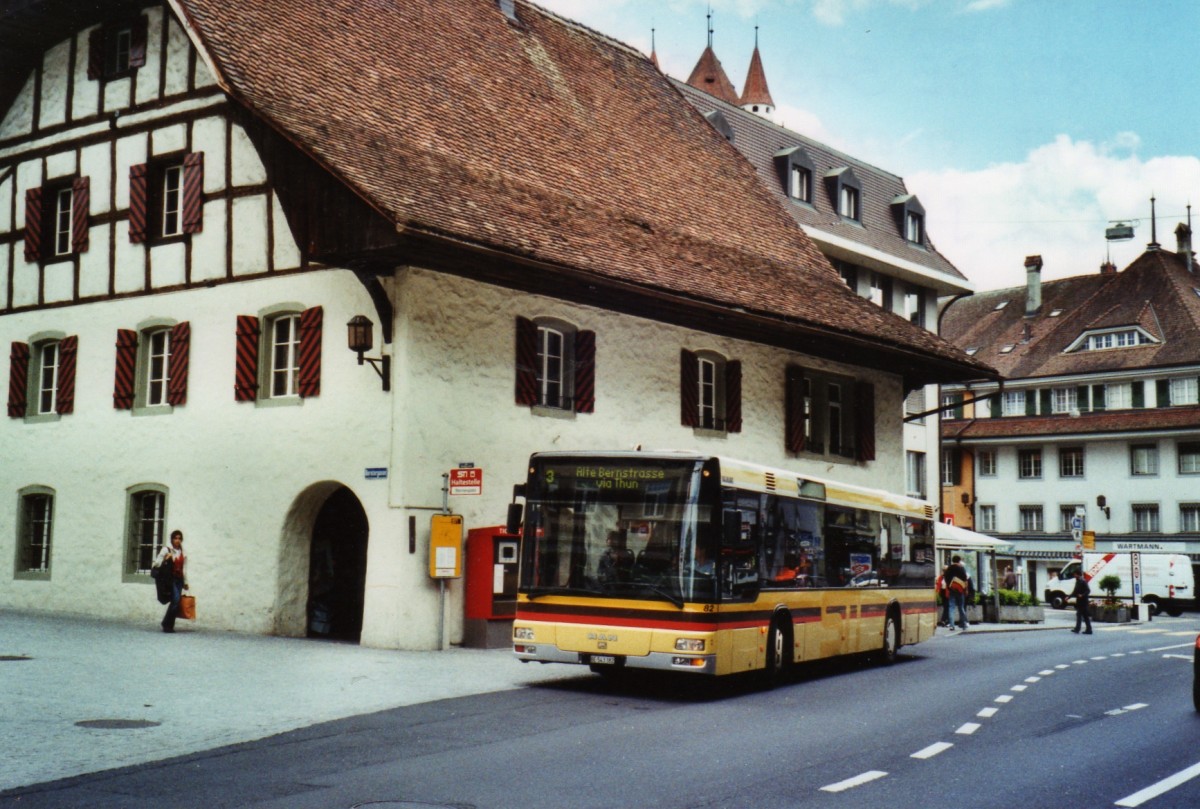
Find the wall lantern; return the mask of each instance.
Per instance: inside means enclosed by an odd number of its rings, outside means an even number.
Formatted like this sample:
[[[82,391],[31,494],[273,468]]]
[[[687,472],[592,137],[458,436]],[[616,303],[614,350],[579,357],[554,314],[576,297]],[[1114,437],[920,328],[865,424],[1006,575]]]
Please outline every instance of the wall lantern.
[[[1111,509],[1107,505],[1106,497],[1103,495],[1099,495],[1096,500],[1097,505],[1103,512],[1106,518],[1110,518]]]
[[[347,323],[348,333],[348,346],[351,351],[356,353],[359,366],[365,362],[370,363],[382,380],[382,388],[385,392],[390,391],[390,356],[368,357],[363,355],[373,347],[373,322],[364,315],[356,315]]]

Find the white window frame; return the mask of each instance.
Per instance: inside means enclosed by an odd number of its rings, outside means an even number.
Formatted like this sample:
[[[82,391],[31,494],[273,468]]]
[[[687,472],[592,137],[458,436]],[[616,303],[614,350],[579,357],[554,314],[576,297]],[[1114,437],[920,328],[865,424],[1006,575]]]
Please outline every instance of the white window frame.
[[[20,491],[19,536],[15,566],[16,578],[48,579],[51,569],[55,500],[55,492],[51,489],[39,486],[32,486]]]
[[[1060,447],[1058,451],[1059,459],[1059,478],[1083,478],[1085,473],[1085,451],[1083,446],[1071,446],[1067,447]],[[1073,462],[1077,456],[1077,463]],[[1070,460],[1070,468],[1067,468]]]
[[[995,477],[997,473],[997,452],[993,449],[981,449],[977,451],[978,476],[983,477]]]
[[[1194,533],[1200,533],[1200,503],[1180,503],[1179,532]]]
[[[719,370],[717,361],[709,357],[703,356],[697,356],[698,411],[699,427],[703,429],[718,429],[719,383]]]
[[[861,221],[861,192],[855,187],[842,182],[839,186],[838,212],[840,216],[856,221]]]
[[[1105,410],[1120,410],[1132,408],[1132,384],[1127,382],[1125,383],[1110,383],[1105,385]]]
[[[1044,533],[1044,509],[1042,505],[1019,505],[1020,525],[1020,531],[1026,533]]]
[[[1177,453],[1177,470],[1180,475],[1191,475],[1200,474],[1200,442],[1181,441],[1176,443]]]
[[[1136,477],[1153,477],[1159,475],[1159,450],[1157,444],[1131,444],[1129,449],[1130,457],[1130,475]]]
[[[980,532],[992,532],[996,531],[996,506],[991,504],[977,506],[977,527]]]
[[[1018,450],[1018,478],[1022,480],[1041,480],[1044,474],[1043,453],[1041,448],[1026,448]]]
[[[563,330],[539,324],[537,328],[538,334],[538,363],[537,378],[539,407],[564,408],[566,403],[566,344],[567,336]]]
[[[268,320],[268,342],[269,364],[267,371],[267,391],[269,399],[295,399],[299,397],[299,362],[301,331],[300,326],[301,316],[300,312],[284,312],[271,316]],[[284,334],[279,333],[281,326],[287,328]]]
[[[1060,532],[1065,533],[1069,533],[1073,530],[1072,523],[1075,517],[1079,514],[1079,510],[1083,504],[1065,504],[1059,506],[1060,512]]]
[[[906,212],[906,227],[905,231],[907,241],[911,243],[918,244],[923,243],[924,233],[924,215],[913,211]]]
[[[127,512],[126,559],[125,572],[126,577],[141,577],[149,574],[152,561],[163,545],[166,533],[168,494],[166,488],[155,485],[142,485],[128,491]]]
[[[1052,413],[1057,414],[1066,414],[1071,412],[1077,410],[1077,388],[1069,386],[1067,387],[1057,387],[1052,389]]]
[[[47,340],[37,345],[36,351],[37,373],[37,395],[34,409],[35,415],[50,415],[56,413],[59,381],[60,354],[61,340]]]
[[[162,168],[161,225],[161,236],[166,237],[177,236],[184,234],[183,223],[183,207],[184,169],[182,163],[174,163]]]
[[[74,252],[73,245],[73,215],[74,193],[73,188],[69,185],[56,191],[54,200],[53,255],[58,256],[68,255]]]
[[[793,162],[790,172],[790,185],[789,189],[791,198],[802,202],[811,203],[813,176],[812,170],[805,166]]]
[[[1161,533],[1161,527],[1160,512],[1158,504],[1142,503],[1131,504],[1131,528],[1133,533],[1150,533],[1154,534]]]
[[[159,407],[168,405],[171,353],[171,329],[167,327],[143,331],[145,351],[142,388],[144,405],[148,407]]]
[[[1200,386],[1196,377],[1170,378],[1170,402],[1171,406],[1182,405],[1194,405],[1200,403]],[[1162,406],[1163,402],[1158,404]]]
[[[1022,390],[1015,391],[1005,391],[1003,396],[1002,407],[1002,416],[1024,416],[1026,412],[1026,391]]]
[[[926,457],[925,453],[909,450],[906,454],[906,489],[909,496],[925,499],[926,495],[925,489],[926,465]]]

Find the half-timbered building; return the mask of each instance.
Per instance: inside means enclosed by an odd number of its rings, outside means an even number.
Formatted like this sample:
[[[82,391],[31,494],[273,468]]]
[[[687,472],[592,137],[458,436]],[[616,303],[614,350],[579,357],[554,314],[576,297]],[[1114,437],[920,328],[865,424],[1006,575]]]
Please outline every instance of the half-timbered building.
[[[259,633],[332,635],[382,647],[431,648],[462,637],[462,589],[453,583],[445,607],[428,570],[429,521],[445,505],[444,474],[466,463],[483,472],[482,495],[448,498],[467,528],[497,524],[532,450],[646,447],[703,449],[898,490],[905,480],[900,401],[923,384],[989,376],[992,370],[929,333],[851,293],[747,164],[642,54],[532,5],[492,0],[360,3],[355,0],[171,0],[164,2],[29,0],[9,5],[0,17],[0,339],[8,350],[7,416],[0,425],[0,557],[12,561],[0,590],[0,607],[152,621],[159,611],[148,574],[151,556],[171,529],[183,529],[203,625]]]

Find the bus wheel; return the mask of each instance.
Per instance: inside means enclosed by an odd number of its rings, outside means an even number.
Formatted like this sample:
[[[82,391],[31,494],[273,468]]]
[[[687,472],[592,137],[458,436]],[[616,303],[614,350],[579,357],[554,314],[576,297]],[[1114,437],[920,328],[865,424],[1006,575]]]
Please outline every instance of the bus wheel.
[[[1162,612],[1162,608],[1157,597],[1153,596],[1146,596],[1143,600],[1147,607],[1149,613],[1151,617],[1158,615]]]
[[[878,654],[878,662],[883,665],[890,665],[894,663],[900,646],[900,628],[894,612],[889,612],[886,616],[881,649]]]
[[[774,687],[779,685],[784,681],[787,671],[787,664],[788,638],[779,619],[774,619],[768,632],[766,666],[763,679],[766,687]]]

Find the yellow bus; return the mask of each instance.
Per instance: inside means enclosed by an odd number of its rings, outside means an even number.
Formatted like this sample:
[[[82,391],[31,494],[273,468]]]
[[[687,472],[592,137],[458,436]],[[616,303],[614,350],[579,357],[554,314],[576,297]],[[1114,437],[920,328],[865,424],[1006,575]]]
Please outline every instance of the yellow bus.
[[[515,486],[515,495],[525,497],[516,616],[513,629],[514,651],[519,660],[583,664],[604,675],[635,668],[714,675],[759,671],[774,683],[795,663],[867,651],[890,663],[900,647],[932,638],[936,623],[933,508],[925,501],[721,457],[683,452],[545,452],[531,456],[526,484]],[[520,505],[510,512],[510,524],[522,521]]]

